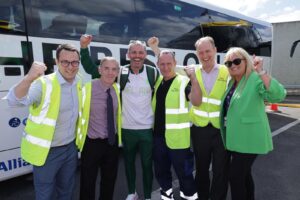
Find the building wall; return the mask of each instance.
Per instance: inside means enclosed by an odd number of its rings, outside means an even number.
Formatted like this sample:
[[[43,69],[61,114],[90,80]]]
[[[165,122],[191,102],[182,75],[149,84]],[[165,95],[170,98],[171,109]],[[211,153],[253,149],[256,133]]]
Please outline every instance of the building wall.
[[[291,49],[294,43],[300,39],[300,21],[296,21],[294,22],[289,22],[273,23],[273,38],[272,47],[271,70],[271,75],[281,82],[285,87],[289,89],[293,89],[297,88],[300,89],[300,40],[295,48],[292,58],[291,55]]]

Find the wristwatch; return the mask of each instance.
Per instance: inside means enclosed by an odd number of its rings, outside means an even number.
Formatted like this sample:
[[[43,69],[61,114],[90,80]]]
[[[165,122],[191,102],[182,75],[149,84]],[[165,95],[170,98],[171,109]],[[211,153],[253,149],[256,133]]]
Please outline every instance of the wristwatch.
[[[267,71],[265,70],[260,70],[262,71],[258,72],[258,75],[262,76],[263,75],[267,73]]]

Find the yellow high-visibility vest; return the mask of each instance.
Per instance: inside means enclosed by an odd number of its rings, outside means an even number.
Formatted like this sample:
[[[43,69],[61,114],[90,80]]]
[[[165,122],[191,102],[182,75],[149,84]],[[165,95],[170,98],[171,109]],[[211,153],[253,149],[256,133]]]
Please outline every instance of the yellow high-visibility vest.
[[[45,162],[49,152],[51,145],[59,112],[61,97],[61,88],[55,73],[39,78],[42,84],[42,95],[40,104],[37,106],[32,104],[29,109],[29,114],[23,134],[21,145],[21,155],[24,160],[34,165],[38,166],[42,166]],[[80,113],[81,101],[81,80],[77,84],[77,90],[79,111]],[[78,121],[77,119],[76,130],[77,135],[79,131],[78,126]],[[81,113],[78,114],[81,116]]]
[[[168,91],[165,101],[165,109],[166,107],[165,114],[166,121],[165,128],[165,134],[166,142],[167,146],[171,149],[184,149],[190,147],[190,127],[189,112],[188,110],[189,104],[185,96],[185,89],[189,81],[187,77],[177,74],[176,78],[173,81]],[[154,97],[152,101],[152,107],[155,113],[156,99],[156,93],[159,86],[162,81],[162,77],[160,77],[155,86],[155,90]]]
[[[90,82],[86,84],[85,85],[82,90],[83,99],[82,102],[83,107],[82,108],[82,116],[80,126],[80,132],[77,138],[76,139],[76,143],[80,151],[83,149],[85,141],[87,134],[89,121],[90,111],[91,96],[92,86],[91,82]],[[122,146],[121,127],[121,112],[120,93],[120,89],[119,84],[113,83],[113,87],[117,95],[118,102],[117,119],[117,126],[118,142],[119,146]]]
[[[219,72],[215,83],[212,90],[208,96],[207,92],[206,92],[202,78],[201,69],[199,68],[196,69],[196,77],[199,83],[202,93],[202,103],[199,107],[194,106],[193,105],[190,111],[190,117],[193,124],[197,126],[204,127],[208,125],[208,123],[211,123],[214,127],[219,129],[220,128],[220,124],[219,120],[220,112],[221,99],[224,94],[225,93],[229,77],[227,68],[225,66],[221,65],[220,64],[219,71]]]

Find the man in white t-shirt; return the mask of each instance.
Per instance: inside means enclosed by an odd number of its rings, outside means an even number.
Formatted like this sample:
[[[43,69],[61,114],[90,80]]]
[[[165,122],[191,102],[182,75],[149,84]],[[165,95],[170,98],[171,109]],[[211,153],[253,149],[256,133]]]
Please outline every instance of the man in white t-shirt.
[[[122,112],[122,130],[123,150],[125,163],[125,167],[128,187],[128,195],[126,200],[134,200],[138,199],[135,182],[136,182],[135,160],[137,152],[140,151],[143,174],[143,179],[144,199],[151,199],[153,174],[152,167],[152,149],[153,135],[152,130],[154,119],[151,103],[152,97],[152,92],[153,88],[148,73],[149,69],[154,67],[143,64],[147,55],[145,42],[134,40],[129,43],[127,55],[130,60],[130,64],[121,68],[118,79],[123,79],[123,75],[127,76],[127,80],[124,89],[122,89],[122,81],[118,80],[121,84]],[[87,73],[91,74],[93,78],[97,78],[96,74],[93,73],[97,67],[91,60],[89,55],[88,46],[93,38],[88,35],[83,35],[80,39],[81,49],[80,51],[82,64]],[[155,83],[159,75],[158,69],[154,68],[156,77],[151,81]]]

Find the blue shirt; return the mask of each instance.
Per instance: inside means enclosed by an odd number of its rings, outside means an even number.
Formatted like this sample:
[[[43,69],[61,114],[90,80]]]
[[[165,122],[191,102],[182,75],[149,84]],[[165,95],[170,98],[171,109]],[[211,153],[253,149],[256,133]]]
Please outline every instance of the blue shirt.
[[[60,146],[68,144],[75,139],[76,124],[78,116],[78,107],[77,82],[80,80],[77,76],[72,83],[67,82],[62,76],[58,70],[55,73],[61,88],[61,99],[58,117],[55,129],[54,136],[52,141],[51,146],[52,147]],[[27,95],[19,99],[15,95],[14,90],[15,86],[10,89],[7,98],[8,102],[10,106],[28,106],[34,104],[39,105],[41,101],[42,93],[42,86],[41,82],[36,80],[32,84],[30,87]],[[42,129],[41,132],[42,135]]]

